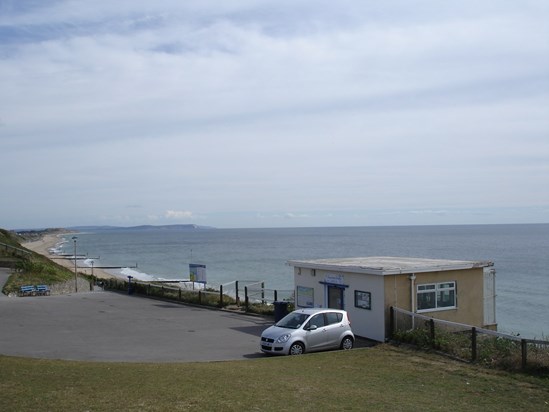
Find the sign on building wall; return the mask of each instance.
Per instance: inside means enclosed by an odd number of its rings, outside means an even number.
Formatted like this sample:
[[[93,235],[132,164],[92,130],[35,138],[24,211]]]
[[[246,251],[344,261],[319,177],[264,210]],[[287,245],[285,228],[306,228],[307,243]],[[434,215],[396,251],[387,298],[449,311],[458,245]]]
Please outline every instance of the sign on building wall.
[[[298,286],[297,287],[297,297],[296,301],[298,307],[314,307],[314,289],[310,287]]]
[[[355,307],[364,309],[368,309],[371,310],[371,292],[361,291],[355,290]]]
[[[206,284],[206,265],[200,264],[189,264],[190,280],[194,282],[197,282]]]
[[[333,284],[338,285],[343,285],[344,283],[344,279],[342,275],[336,274],[328,274],[325,278],[325,283]]]

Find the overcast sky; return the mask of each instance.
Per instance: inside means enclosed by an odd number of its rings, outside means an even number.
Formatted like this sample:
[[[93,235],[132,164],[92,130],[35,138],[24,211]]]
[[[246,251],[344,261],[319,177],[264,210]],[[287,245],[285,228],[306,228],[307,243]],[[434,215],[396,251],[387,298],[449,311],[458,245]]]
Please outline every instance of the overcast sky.
[[[308,1],[108,0],[0,0],[0,227],[12,229],[82,225],[123,225],[191,223],[221,227],[337,226],[549,222],[549,2],[545,0]]]

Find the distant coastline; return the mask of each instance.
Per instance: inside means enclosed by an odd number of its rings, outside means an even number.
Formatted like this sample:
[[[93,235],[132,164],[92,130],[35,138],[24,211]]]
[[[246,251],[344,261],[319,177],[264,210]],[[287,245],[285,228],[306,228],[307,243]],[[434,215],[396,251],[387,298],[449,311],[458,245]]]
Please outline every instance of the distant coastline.
[[[144,225],[124,227],[125,226],[78,226],[68,227],[67,230],[74,231],[81,231],[104,230],[126,230],[130,231],[135,230],[215,230],[215,227],[208,226],[204,226],[193,224],[174,224],[170,225]]]

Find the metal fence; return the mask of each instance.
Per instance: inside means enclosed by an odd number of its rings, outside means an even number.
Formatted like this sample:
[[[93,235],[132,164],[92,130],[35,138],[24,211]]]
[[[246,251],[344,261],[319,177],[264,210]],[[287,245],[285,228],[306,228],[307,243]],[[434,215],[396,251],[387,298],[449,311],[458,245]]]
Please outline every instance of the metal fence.
[[[104,288],[112,290],[124,291],[130,294],[136,294],[181,302],[222,308],[229,306],[240,308],[247,312],[259,312],[265,314],[270,314],[274,312],[273,303],[281,299],[293,305],[293,291],[268,289],[264,287],[264,282],[252,281],[235,281],[221,285],[218,289],[199,287],[192,282],[174,285],[173,282],[146,282],[131,280],[126,281],[122,279],[113,278],[101,281]]]
[[[411,312],[391,306],[390,325],[392,340],[410,343],[419,347],[436,349],[464,360],[480,363],[486,366],[514,370],[526,370],[543,373],[549,373],[549,340],[526,339],[516,336],[502,333],[469,325],[437,319]]]

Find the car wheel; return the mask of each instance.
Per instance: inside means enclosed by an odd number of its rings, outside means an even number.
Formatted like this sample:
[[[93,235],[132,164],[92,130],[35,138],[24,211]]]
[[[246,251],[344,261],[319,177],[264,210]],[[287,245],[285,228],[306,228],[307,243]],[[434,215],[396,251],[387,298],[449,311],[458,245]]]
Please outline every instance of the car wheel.
[[[292,344],[289,350],[289,355],[300,355],[304,353],[304,345],[301,343],[297,342]]]
[[[349,350],[353,348],[354,343],[352,338],[348,336],[347,336],[343,338],[341,342],[340,348],[344,350]]]

